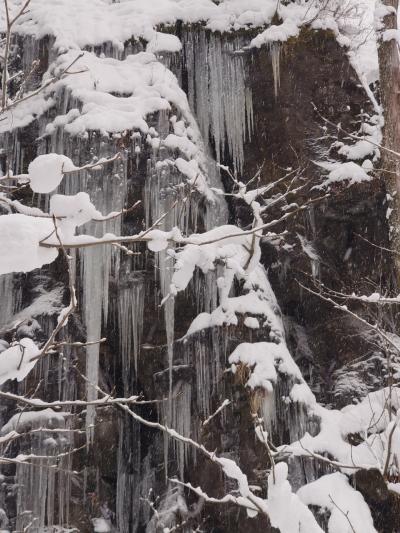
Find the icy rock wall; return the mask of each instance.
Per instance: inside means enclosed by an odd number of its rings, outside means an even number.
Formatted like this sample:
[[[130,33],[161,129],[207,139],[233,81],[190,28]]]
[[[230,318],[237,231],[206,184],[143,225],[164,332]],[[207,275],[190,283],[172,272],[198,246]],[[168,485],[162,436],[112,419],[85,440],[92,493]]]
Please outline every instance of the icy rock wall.
[[[125,155],[123,161],[88,173],[76,173],[62,184],[61,193],[74,194],[81,190],[87,191],[96,207],[104,214],[127,207],[127,200],[134,202],[139,187],[146,227],[150,227],[164,214],[161,227],[165,229],[178,225],[188,233],[214,227],[217,222],[226,222],[227,212],[224,202],[220,202],[220,208],[209,207],[197,193],[191,193],[186,201],[181,202],[187,194],[181,186],[183,176],[174,168],[172,150],[161,147],[148,148],[146,140],[141,134],[133,133],[123,140]],[[122,369],[124,395],[136,391],[137,370],[141,356],[140,344],[144,321],[143,313],[146,293],[146,275],[156,280],[156,293],[147,297],[156,307],[168,293],[172,272],[165,252],[158,255],[153,274],[153,264],[121,256],[113,249],[102,247],[92,250],[83,250],[76,255],[76,284],[80,288],[82,316],[88,341],[98,339],[117,324],[118,334],[117,349],[121,364],[117,362],[117,367]],[[120,427],[117,457],[117,483],[116,500],[117,520],[121,531],[136,531],[138,517],[130,514],[130,505],[139,505],[138,496],[140,492],[140,441],[137,433],[131,431],[131,421],[123,420]],[[90,133],[84,138],[76,138],[65,132],[62,126],[51,129],[50,135],[46,135],[39,144],[38,153],[54,152],[67,154],[78,166],[99,158],[112,156],[118,148],[119,138]],[[169,298],[164,306],[167,351],[165,363],[168,369],[169,379],[167,409],[160,413],[164,421],[186,434],[190,434],[192,396],[190,383],[172,383],[174,339],[174,300]],[[56,108],[39,120],[39,131],[45,134],[47,126],[54,116],[66,114],[80,105],[68,91],[62,91],[56,97]],[[99,381],[99,346],[88,347],[86,355],[87,397],[93,399],[97,396],[94,386]],[[208,365],[203,361],[197,392],[197,400],[205,414],[209,414],[208,397],[210,386],[204,388],[201,384],[209,382]],[[120,217],[109,223],[91,223],[82,230],[98,235],[108,232],[119,234],[122,230]],[[161,143],[172,131],[169,113],[161,112],[153,118],[152,126],[158,133]],[[206,310],[216,298],[214,284],[208,280],[196,296],[206,303]],[[187,449],[176,445],[172,449],[178,463],[178,469],[182,474],[187,458]],[[209,160],[207,164],[212,185],[221,187],[219,173],[214,164]],[[89,440],[93,439],[94,411],[89,409],[86,418]],[[118,288],[117,295],[108,293],[110,277]],[[116,297],[114,316],[109,320],[109,306]],[[122,57],[111,48],[107,47],[107,56]],[[182,203],[177,210],[173,207],[177,200]],[[137,451],[132,455],[126,452],[131,448]],[[173,397],[173,390],[179,390],[177,397]],[[135,176],[140,180],[140,187],[135,181]],[[209,158],[205,152],[205,162]]]
[[[179,316],[173,299],[167,299],[158,317],[163,316],[166,331],[155,340],[162,355],[155,364],[150,358],[152,351],[146,347],[146,362],[142,351],[143,332],[148,330],[163,298],[168,296],[172,270],[166,253],[158,253],[156,260],[126,257],[114,248],[101,247],[81,251],[76,255],[75,272],[80,295],[80,310],[87,340],[96,340],[105,335],[111,339],[113,361],[107,370],[101,362],[99,345],[87,347],[85,357],[87,379],[86,398],[97,398],[96,384],[107,381],[121,387],[124,394],[142,392],[140,366],[146,364],[168,376],[167,383],[161,390],[163,400],[159,410],[159,418],[185,435],[199,436],[200,425],[225,398],[224,373],[227,355],[241,333],[216,328],[183,341],[178,341],[185,333],[188,317]],[[184,180],[174,164],[179,148],[163,147],[163,141],[172,133],[179,116],[172,122],[172,112],[160,111],[148,120],[160,143],[150,142],[142,132],[125,132],[123,136],[91,132],[79,137],[69,134],[62,123],[48,131],[47,126],[56,117],[82,107],[70,91],[62,90],[54,95],[55,105],[31,127],[33,137],[40,137],[36,153],[58,152],[68,156],[78,165],[95,162],[96,158],[109,157],[122,147],[123,159],[99,170],[75,173],[65,180],[59,192],[74,194],[81,190],[87,191],[96,207],[104,214],[122,209],[140,198],[143,208],[135,218],[90,223],[83,230],[99,236],[106,232],[118,234],[135,226],[148,228],[164,215],[161,228],[166,230],[178,224],[187,233],[209,229],[228,221],[226,203],[210,204],[196,192],[188,194],[181,185]],[[238,173],[242,170],[245,158],[244,145],[250,140],[253,129],[253,111],[252,96],[246,79],[247,73],[246,58],[238,52],[245,42],[241,37],[226,38],[200,30],[186,32],[183,39],[185,60],[181,67],[181,78],[187,77],[188,100],[197,117],[205,144],[202,148],[210,185],[222,188],[219,171],[208,155],[214,150],[218,160],[232,165]],[[140,464],[143,456],[140,430],[132,428],[132,422],[124,418],[119,421],[115,504],[118,528],[123,532],[136,531],[140,520],[148,521],[148,504],[140,502],[140,495],[146,497],[150,488],[160,486],[157,460],[160,453],[148,450],[146,473]],[[192,319],[200,311],[210,312],[218,305],[214,272],[196,277],[185,297]],[[164,460],[170,471],[182,475],[193,457],[186,446],[166,442]],[[12,140],[16,169],[23,170],[28,155],[21,146],[17,131]],[[42,524],[69,523],[64,511],[56,515],[42,509],[37,511]],[[95,440],[95,412],[89,408],[86,417],[86,426],[89,442],[101,447]],[[108,45],[91,50],[95,54],[101,54],[121,60],[126,54]],[[29,48],[29,61],[47,45],[47,57],[52,57],[53,52],[49,43]],[[96,487],[99,499],[103,497],[100,467],[96,474]],[[59,380],[65,378],[67,369],[59,368]],[[144,391],[153,391],[154,385],[146,381]],[[38,202],[45,207],[49,199],[39,197]],[[183,370],[189,366],[193,377],[186,376]],[[49,496],[50,512],[56,498]],[[25,474],[17,471],[17,482]],[[173,208],[175,201],[180,201],[178,210]],[[148,305],[155,306],[149,317]],[[295,427],[293,416],[287,422]],[[134,515],[132,508],[141,510]]]

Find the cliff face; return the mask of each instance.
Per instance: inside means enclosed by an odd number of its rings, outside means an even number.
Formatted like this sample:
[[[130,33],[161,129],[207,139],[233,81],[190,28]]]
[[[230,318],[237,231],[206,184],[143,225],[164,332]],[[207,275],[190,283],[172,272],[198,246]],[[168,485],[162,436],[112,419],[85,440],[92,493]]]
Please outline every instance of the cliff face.
[[[225,310],[219,279],[224,277],[227,257],[218,256],[212,268],[197,268],[186,288],[171,298],[175,253],[181,253],[179,244],[153,253],[143,241],[123,249],[118,245],[70,249],[79,305],[58,339],[70,343],[107,339],[85,348],[67,345],[42,358],[24,382],[7,381],[2,390],[51,401],[95,400],[105,393],[117,398],[139,395],[140,402],[131,408],[146,420],[163,424],[225,458],[237,461],[257,495],[270,498],[266,478],[274,462],[271,452],[307,436],[317,438],[326,420],[311,401],[293,395],[294,386],[308,385],[319,403],[334,410],[359,401],[388,383],[396,365],[388,369],[386,347],[371,329],[327,300],[318,296],[322,285],[344,294],[389,293],[395,285],[391,255],[376,246],[390,247],[385,187],[378,178],[351,184],[351,179],[332,181],[327,188],[319,188],[327,175],[320,161],[347,161],[340,149],[352,142],[346,132],[357,130],[364,123],[372,124],[376,110],[333,32],[304,27],[298,36],[257,49],[247,47],[259,32],[256,28],[216,33],[203,25],[181,22],[168,26],[164,35],[180,37],[181,51],[155,50],[157,58],[144,51],[147,39],[127,39],[121,47],[109,42],[85,47],[85,55],[73,67],[78,73],[58,79],[28,122],[28,109],[1,131],[3,170],[10,166],[15,174],[27,172],[29,163],[38,155],[56,153],[69,157],[78,168],[122,154],[107,164],[66,175],[57,192],[71,196],[85,190],[102,215],[136,206],[122,215],[87,223],[79,232],[94,235],[133,235],[154,226],[166,232],[178,226],[185,235],[200,234],[230,224],[249,230],[253,216],[249,202],[236,196],[236,178],[245,183],[254,177],[259,190],[292,173],[298,178],[293,194],[286,196],[287,181],[278,184],[270,198],[270,221],[282,216],[282,207],[298,204],[293,215],[273,228],[277,235],[260,238],[260,261],[255,282],[235,279],[228,300],[253,294],[252,305]],[[4,457],[37,454],[35,461],[10,462],[3,467],[0,505],[4,510],[2,528],[19,531],[117,531],[122,533],[172,531],[278,531],[266,516],[248,517],[245,509],[231,503],[213,504],[176,482],[177,478],[217,499],[229,492],[238,497],[237,484],[223,474],[227,472],[190,445],[136,421],[122,406],[55,406],[51,413],[3,399],[1,409],[2,435],[12,429],[28,434],[2,447]],[[30,336],[39,345],[49,337],[69,299],[67,262],[61,253],[56,261],[35,271],[0,276],[0,338],[8,342]],[[56,76],[76,60],[78,51],[61,54],[54,37],[20,34],[16,59],[26,71],[35,59],[40,65],[29,82],[34,90],[48,70]],[[380,472],[367,480],[346,470],[349,482],[365,496],[377,532],[397,531],[397,496],[388,490]],[[292,492],[339,469],[323,457],[346,462],[328,447],[313,449],[322,459],[296,452],[288,461]],[[243,343],[267,343],[281,348],[274,360],[276,374],[271,389],[249,386],[254,364],[245,365],[242,352],[228,360]],[[21,188],[14,199],[49,210],[49,196]],[[310,502],[322,531],[327,531],[330,512]],[[357,446],[364,437],[359,429],[345,433],[343,446]],[[374,310],[362,316],[388,324],[395,319],[391,310],[377,317]],[[266,447],[254,434],[260,418],[271,445]],[[286,362],[286,344],[306,381]],[[198,314],[204,313],[202,326],[192,327]],[[81,83],[81,68],[89,79]],[[221,320],[212,313],[221,308]],[[354,311],[365,312],[361,302]]]
[[[340,394],[336,394],[336,386],[342,387],[340,377],[335,373],[353,360],[372,352],[363,326],[300,288],[298,282],[309,286],[309,276],[314,276],[331,289],[345,293],[370,293],[374,286],[378,292],[388,291],[395,286],[390,256],[370,243],[388,246],[387,204],[383,180],[375,180],[360,186],[347,187],[340,183],[332,184],[329,198],[315,204],[305,213],[288,222],[291,243],[296,242],[296,248],[287,254],[282,250],[277,253],[266,247],[263,254],[264,265],[269,268],[274,290],[283,313],[287,318],[288,333],[293,343],[292,350],[308,365],[312,352],[317,370],[315,377],[325,401],[341,407],[366,388],[358,392],[349,384],[350,390],[340,389]],[[276,179],[280,167],[301,168],[310,185],[317,187],[321,184],[321,168],[316,164],[324,153],[335,159],[336,153],[334,128],[330,127],[327,120],[348,132],[373,109],[356,75],[343,52],[329,33],[304,31],[298,37],[282,45],[280,65],[280,88],[277,98],[274,98],[274,80],[270,57],[266,49],[252,56],[250,78],[252,82],[255,124],[255,135],[245,148],[246,158],[245,175],[252,176],[262,164],[261,179],[267,183]],[[298,239],[296,235],[301,236],[312,245],[317,257],[313,259]],[[301,343],[296,336],[296,325],[303,327],[306,343]],[[344,142],[350,138],[344,133],[339,131],[338,140]]]

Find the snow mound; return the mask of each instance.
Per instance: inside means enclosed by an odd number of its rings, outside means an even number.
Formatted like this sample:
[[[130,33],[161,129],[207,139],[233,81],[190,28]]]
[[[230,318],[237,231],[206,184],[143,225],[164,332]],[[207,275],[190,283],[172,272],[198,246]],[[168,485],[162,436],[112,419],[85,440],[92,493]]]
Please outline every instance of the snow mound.
[[[58,254],[58,250],[54,248],[45,248],[40,246],[40,241],[44,239],[54,232],[54,226],[52,218],[33,217],[21,214],[9,214],[0,216],[0,275],[13,272],[28,272],[41,267],[54,261]]]
[[[51,133],[57,126],[64,123],[64,130],[73,135],[83,134],[88,130],[95,130],[105,133],[115,133],[127,130],[139,130],[146,134],[150,131],[146,120],[147,116],[157,112],[171,110],[171,104],[181,112],[186,119],[192,119],[186,96],[173,73],[164,66],[152,53],[142,52],[128,56],[123,60],[100,57],[85,51],[73,67],[81,73],[61,79],[52,89],[59,91],[65,88],[82,103],[82,108],[64,116],[58,116],[55,122],[48,125],[47,132]],[[56,75],[63,71],[76,59],[76,52],[69,52],[58,57],[52,69]]]
[[[284,343],[277,344],[269,342],[261,342],[257,343],[243,343],[238,345],[229,358],[229,362],[232,366],[232,371],[236,373],[236,366],[240,363],[247,366],[251,369],[251,373],[246,385],[252,389],[260,387],[270,392],[273,390],[273,385],[278,379],[278,372],[289,375],[297,379],[302,381],[302,377],[301,372],[292,358]]]
[[[288,468],[286,464],[282,462],[275,465],[273,473],[271,472],[268,477],[268,505],[269,517],[272,525],[281,531],[287,533],[296,533],[302,531],[309,533],[322,533],[323,531],[319,526],[311,512],[297,495],[292,492],[291,486],[288,480]]]
[[[11,418],[1,429],[1,434],[4,435],[12,431],[16,431],[20,432],[27,431],[31,429],[44,427],[51,429],[63,428],[65,425],[65,417],[70,415],[69,413],[63,412],[56,412],[50,408],[38,411],[25,411],[15,414]]]
[[[52,192],[58,187],[62,180],[65,172],[74,170],[76,168],[70,159],[63,155],[52,153],[38,156],[31,162],[28,168],[28,172],[31,188],[34,192],[44,194]]]
[[[103,219],[102,215],[92,203],[88,194],[84,192],[80,192],[75,195],[69,196],[56,194],[51,197],[50,202],[50,214],[60,218],[58,225],[62,232],[64,238],[68,238],[74,236],[76,227],[78,227],[94,219]]]
[[[158,32],[157,31],[152,40],[148,44],[145,51],[155,54],[161,52],[171,52],[173,53],[178,52],[182,49],[182,45],[178,37],[175,36],[175,35]]]
[[[339,183],[348,182],[349,186],[359,183],[371,181],[373,178],[367,173],[368,167],[366,169],[352,161],[343,163],[337,162],[330,163],[320,162],[316,164],[329,172],[328,176],[320,187],[327,187],[335,183]]]
[[[37,360],[32,360],[41,352],[34,342],[29,338],[24,338],[13,344],[7,349],[0,354],[0,385],[9,380],[17,379],[17,381],[21,381],[26,377],[36,364]]]
[[[297,494],[301,501],[307,505],[314,505],[329,510],[331,514],[328,523],[328,533],[377,533],[374,527],[370,510],[362,495],[351,487],[346,476],[340,473],[325,475],[325,476],[300,488]]]

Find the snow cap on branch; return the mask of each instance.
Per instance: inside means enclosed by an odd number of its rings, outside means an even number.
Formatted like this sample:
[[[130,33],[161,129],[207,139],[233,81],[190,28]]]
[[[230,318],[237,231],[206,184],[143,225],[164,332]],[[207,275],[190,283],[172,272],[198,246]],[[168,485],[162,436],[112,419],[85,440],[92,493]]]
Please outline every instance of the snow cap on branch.
[[[24,214],[9,214],[0,216],[0,275],[13,272],[28,272],[53,262],[57,258],[58,250],[51,248],[44,248],[40,246],[40,241],[44,239],[54,231],[53,219],[49,218],[32,217]]]
[[[28,175],[30,182],[30,187],[34,192],[44,194],[52,192],[58,187],[62,180],[65,172],[74,170],[76,168],[70,158],[60,154],[50,153],[51,154],[40,155],[31,162],[28,168]]]
[[[30,338],[24,338],[17,342],[16,342],[0,354],[0,385],[9,380],[17,379],[17,381],[21,381],[26,377],[36,364],[37,359],[33,360],[40,352],[39,348],[36,345]]]

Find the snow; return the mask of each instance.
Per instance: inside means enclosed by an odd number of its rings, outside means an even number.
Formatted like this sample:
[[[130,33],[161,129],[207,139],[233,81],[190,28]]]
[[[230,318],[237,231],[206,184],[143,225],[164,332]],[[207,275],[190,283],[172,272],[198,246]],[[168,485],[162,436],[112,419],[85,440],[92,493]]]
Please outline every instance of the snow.
[[[316,164],[329,172],[328,176],[320,187],[327,187],[335,183],[348,182],[348,186],[364,182],[372,181],[372,176],[369,175],[366,170],[359,165],[351,161],[343,163],[337,162],[317,162]]]
[[[293,360],[284,343],[278,344],[267,342],[260,342],[258,343],[243,343],[238,345],[229,358],[229,362],[232,366],[232,371],[236,373],[236,366],[240,363],[247,366],[251,369],[251,373],[246,385],[252,389],[260,387],[270,392],[273,390],[273,385],[277,380],[278,376],[277,372],[289,375],[302,381],[301,372]]]
[[[155,54],[161,52],[178,52],[182,49],[182,45],[178,37],[174,35],[158,32],[156,32],[155,36],[149,42],[146,48],[146,51]]]
[[[293,386],[289,394],[290,398],[293,402],[302,403],[308,406],[313,405],[316,401],[314,395],[306,383],[297,383],[293,385]]]
[[[192,159],[188,161],[180,157],[175,159],[175,165],[178,170],[187,178],[187,182],[198,190],[210,200],[215,201],[215,196],[211,192],[209,188],[207,183],[207,179],[204,174],[199,165],[199,163],[196,159]],[[162,145],[166,146],[165,141]],[[176,146],[172,146],[172,148],[176,148]],[[195,154],[196,156],[198,151],[197,150]]]
[[[386,42],[392,40],[394,40],[400,43],[400,30],[396,29],[389,29],[382,32],[382,41]]]
[[[341,411],[343,415],[340,425],[340,428],[343,435],[360,432],[379,432],[384,430],[387,426],[390,420],[390,416],[388,412],[387,407],[389,401],[394,409],[400,409],[400,391],[395,386],[392,390],[386,388],[370,393],[359,403],[355,405],[351,405],[344,407]]]
[[[0,133],[3,133],[14,130],[18,128],[24,128],[34,121],[40,116],[44,115],[56,102],[50,97],[44,98],[44,93],[34,96],[30,93],[30,97],[26,99],[26,101],[21,102],[10,110],[2,114],[2,120],[0,123]]]
[[[291,19],[283,21],[280,25],[273,25],[268,28],[263,32],[258,35],[251,41],[250,46],[251,47],[259,48],[269,43],[277,42],[278,41],[283,42],[287,41],[291,37],[297,37],[300,31],[301,20],[296,21]]]
[[[33,217],[21,214],[0,215],[0,275],[12,272],[28,272],[41,267],[54,261],[58,254],[58,250],[41,247],[39,242],[54,232],[54,225],[52,219],[47,218]]]
[[[287,479],[288,473],[288,468],[286,464],[282,462],[274,466],[272,471],[268,477],[268,508],[270,521],[272,526],[278,528],[281,533],[296,533],[304,531],[306,533],[323,533],[323,530],[320,528],[311,512],[297,495],[293,493],[290,483]],[[344,530],[339,533],[346,533]]]
[[[374,160],[379,159],[380,153],[379,146],[382,142],[382,136],[383,118],[379,115],[374,115],[367,120],[369,121],[363,122],[359,130],[355,135],[360,138],[353,143],[354,144],[335,143],[335,147],[339,148],[338,153],[344,156],[349,160],[363,160],[371,156]]]
[[[259,47],[271,42],[282,41],[297,35],[302,26],[309,24],[316,29],[321,28],[333,30],[341,44],[347,44],[355,61],[370,83],[377,74],[377,59],[375,34],[366,30],[374,25],[379,28],[383,16],[387,11],[379,3],[374,14],[375,3],[370,0],[352,0],[343,6],[340,0],[334,0],[322,11],[305,1],[282,5],[273,0],[223,0],[217,4],[210,0],[157,0],[157,5],[147,0],[127,0],[115,3],[107,0],[54,0],[50,3],[46,0],[37,0],[30,6],[29,13],[16,24],[16,31],[22,34],[42,38],[49,34],[55,37],[54,47],[60,52],[100,45],[108,41],[121,50],[124,42],[132,38],[146,40],[149,52],[175,52],[179,50],[179,40],[174,36],[156,30],[159,25],[173,25],[180,21],[187,24],[201,23],[214,32],[224,32],[252,27],[261,28],[270,24],[277,9],[282,23],[268,27],[251,41],[251,47]],[[4,20],[4,9],[1,13]]]
[[[202,312],[194,319],[189,328],[186,335],[188,336],[207,328],[226,325],[237,325],[238,321],[237,314],[245,314],[249,313],[258,315],[264,318],[262,325],[269,325],[272,329],[271,335],[281,340],[283,334],[280,321],[276,315],[273,307],[264,294],[251,289],[248,293],[234,297],[230,297],[225,300],[223,305],[218,306],[215,310],[210,313]]]
[[[74,70],[77,74],[64,77],[44,91],[42,98],[46,99],[50,96],[66,91],[79,103],[79,108],[72,109],[64,115],[59,115],[51,122],[47,124],[45,135],[51,135],[61,126],[65,132],[75,136],[85,136],[89,130],[98,131],[104,135],[117,134],[126,131],[141,131],[155,151],[164,146],[176,154],[176,166],[191,185],[211,201],[216,197],[209,189],[206,178],[207,158],[198,128],[189,106],[186,95],[180,87],[176,76],[160,62],[153,53],[143,52],[128,56],[123,60],[97,56],[93,53],[85,51],[74,64]],[[180,120],[174,115],[170,119],[174,132],[161,139],[158,132],[148,124],[147,120],[159,112],[172,112],[172,109],[179,114]],[[59,76],[77,57],[76,52],[69,52],[57,57],[45,77]],[[13,117],[8,116],[3,127],[13,128],[15,123]]]
[[[109,42],[120,50],[122,59],[99,57],[86,50],[74,65],[77,74],[60,79],[40,95],[7,115],[1,129],[22,127],[53,106],[53,98],[65,93],[77,106],[48,124],[45,135],[51,136],[61,126],[67,134],[84,136],[94,129],[105,136],[131,130],[139,130],[154,152],[165,148],[177,158],[164,164],[172,165],[210,201],[214,199],[207,182],[205,149],[185,94],[180,88],[177,78],[156,58],[160,53],[178,53],[183,46],[177,36],[156,30],[162,24],[205,22],[204,27],[221,32],[269,24],[277,6],[276,0],[224,0],[218,3],[208,0],[157,0],[125,0],[115,3],[108,0],[34,0],[29,13],[16,25],[19,34],[40,37],[53,35],[55,49],[60,53],[45,76],[45,80],[61,73],[76,59],[79,50]],[[338,411],[326,409],[319,405],[286,347],[280,312],[260,260],[259,243],[251,252],[253,236],[232,225],[226,225],[185,239],[177,228],[170,231],[155,229],[143,233],[152,252],[164,252],[174,266],[163,295],[167,305],[178,292],[186,290],[197,268],[205,274],[213,270],[217,275],[218,300],[214,310],[200,314],[192,321],[187,336],[209,327],[238,324],[238,315],[244,315],[244,325],[249,328],[270,327],[273,342],[241,343],[228,358],[234,373],[240,363],[251,369],[246,386],[271,391],[282,373],[295,381],[289,393],[289,401],[302,404],[321,421],[320,432],[314,437],[306,433],[302,439],[285,448],[296,455],[327,452],[345,464],[382,468],[387,453],[389,435],[393,436],[392,461],[400,457],[400,431],[394,428],[386,409],[389,394],[386,389],[370,394],[361,402]],[[268,501],[255,498],[242,471],[232,459],[215,458],[227,476],[235,480],[252,516],[260,507],[268,513],[271,523],[283,533],[322,532],[306,505],[316,505],[330,510],[329,532],[342,533],[354,530],[367,533],[375,531],[370,513],[361,495],[352,489],[342,473],[326,476],[304,487],[295,496],[287,479],[288,471],[284,463],[278,463],[268,477]],[[56,260],[57,250],[40,247],[38,242],[54,232],[54,222],[44,213],[13,201],[12,206],[21,213],[0,217],[0,273],[28,272]],[[251,41],[251,48],[285,41],[299,34],[301,26],[312,20],[312,28],[331,28],[339,42],[349,48],[349,55],[364,86],[373,69],[374,54],[367,60],[365,51],[359,52],[349,38],[351,31],[328,14],[316,17],[314,8],[306,1],[279,6],[280,24],[269,27]],[[361,138],[352,144],[335,144],[345,162],[318,162],[329,174],[323,185],[344,182],[352,184],[371,180],[372,161],[380,155],[377,145],[382,139],[378,112],[376,119],[364,124],[358,133]],[[49,200],[49,214],[57,217],[60,236],[72,243],[97,242],[114,238],[111,233],[96,241],[96,237],[75,235],[76,228],[94,219],[105,220],[86,192],[68,196],[55,193]],[[49,194],[59,186],[66,172],[77,170],[70,158],[52,153],[40,156],[29,165],[27,178],[34,193]],[[23,380],[31,370],[40,351],[31,339],[26,338],[10,346],[3,344],[0,356],[0,384],[11,379]],[[66,414],[48,410],[18,413],[4,426],[3,431],[45,424],[56,427],[64,424]],[[178,113],[170,118],[170,133],[163,138],[149,125],[154,113]],[[132,37],[146,41],[146,51],[123,57],[123,43]],[[256,210],[258,196],[267,190],[247,191],[244,186],[237,195]],[[299,235],[303,250],[312,261],[320,260],[311,243]],[[105,533],[112,529],[104,518],[93,518],[94,531]],[[346,439],[350,433],[361,433],[367,440],[358,446],[351,446]],[[40,299],[23,311],[26,317],[47,303],[46,298]],[[235,279],[242,283],[243,294],[232,296]],[[396,389],[391,400],[395,410],[400,408]],[[165,253],[171,241],[181,247]],[[92,370],[98,371],[98,360],[93,358]],[[173,311],[169,328],[173,336]]]
[[[0,339],[0,354],[9,348],[9,343],[3,339]]]
[[[376,35],[373,30],[374,24],[378,24],[379,16],[375,14],[375,0],[350,0],[344,4],[343,0],[332,0],[321,7],[318,3],[311,3],[304,1],[292,2],[285,5],[279,4],[278,10],[280,24],[270,26],[253,38],[249,47],[261,48],[259,47],[277,42],[284,42],[293,37],[297,37],[302,27],[309,26],[314,30],[323,29],[332,30],[339,44],[347,48],[350,61],[356,69],[360,77],[365,79],[367,85],[378,79],[378,68]]]
[[[64,87],[71,91],[72,96],[82,103],[82,110],[66,116],[64,130],[74,135],[82,134],[88,130],[114,133],[136,129],[148,134],[149,128],[146,121],[147,116],[162,110],[169,110],[172,104],[185,115],[190,116],[185,93],[180,89],[176,77],[151,53],[143,52],[128,56],[122,61],[110,58],[99,57],[89,52],[84,52],[73,68],[81,72],[72,76],[68,76],[58,81],[52,89],[57,91]],[[69,52],[58,57],[52,68],[55,74],[60,73],[76,59],[76,52]],[[50,123],[46,130],[50,133],[56,125]]]
[[[262,27],[269,24],[276,12],[277,5],[276,0],[223,0],[217,4],[210,0],[157,0],[157,5],[147,0],[132,0],[113,3],[107,0],[53,0],[50,4],[45,0],[35,0],[26,16],[17,25],[16,30],[22,34],[41,38],[47,35],[53,35],[55,39],[55,46],[60,52],[72,49],[82,49],[89,46],[96,46],[109,42],[122,49],[123,43],[132,38],[144,39],[154,51],[177,51],[178,43],[167,34],[159,32],[154,28],[161,25],[172,25],[180,21],[187,24],[202,23],[214,32],[223,32],[251,27]],[[298,33],[300,27],[310,22],[315,27],[332,28],[343,39],[347,34],[342,35],[339,30],[350,26],[349,17],[344,16],[340,25],[334,22],[335,7],[318,12],[317,8],[302,1],[294,4],[282,5],[278,8],[281,24],[270,27],[254,39],[252,46],[260,46],[273,40],[284,40]],[[363,18],[363,12],[358,16]]]
[[[50,199],[50,214],[62,219],[57,221],[57,225],[60,229],[64,239],[69,239],[75,235],[76,228],[94,219],[103,219],[102,215],[92,203],[88,194],[84,192],[80,192],[75,195],[70,196],[55,194]]]
[[[211,0],[157,0],[157,4],[148,0],[132,0],[113,3],[107,0],[54,0],[50,3],[46,0],[35,0],[27,15],[17,25],[17,32],[39,38],[49,35],[55,36],[55,46],[61,51],[99,45],[110,41],[114,46],[122,48],[124,42],[132,38],[141,39],[152,42],[157,34],[154,28],[162,24],[174,24],[179,20],[188,24],[201,22],[214,31],[224,31],[235,30],[249,26],[260,26],[269,23],[275,11],[274,0],[249,0],[245,3],[240,0],[221,1],[218,5]]]
[[[297,494],[301,501],[307,505],[316,505],[331,512],[328,524],[328,533],[378,533],[374,526],[370,510],[362,495],[351,487],[346,476],[340,473],[326,475],[300,488]]]
[[[37,361],[38,360],[31,360],[35,358],[41,353],[39,349],[33,341],[29,338],[24,338],[19,341],[14,343],[0,354],[0,385],[9,380],[17,379],[17,381],[22,381],[34,367]]]
[[[103,518],[94,518],[93,520],[92,518],[93,528],[95,532],[96,533],[108,533],[112,531],[111,526],[109,522]]]
[[[387,486],[390,491],[394,492],[398,495],[400,495],[400,483],[394,483],[390,482],[386,484],[388,485]]]
[[[148,240],[148,249],[154,252],[159,252],[165,250],[168,246],[170,240],[175,240],[173,241],[178,242],[183,239],[180,230],[177,228],[175,228],[169,232],[164,231],[155,229],[146,232],[146,236]]]
[[[305,383],[300,392],[294,386],[290,395],[293,401],[301,401],[306,404],[308,415],[317,417],[320,421],[320,429],[318,434],[313,437],[307,431],[300,440],[282,448],[298,456],[309,456],[314,453],[321,454],[328,454],[340,463],[343,474],[353,473],[356,468],[376,468],[382,471],[384,465],[390,425],[390,417],[387,407],[390,402],[392,409],[398,411],[400,407],[400,390],[394,386],[391,391],[388,387],[368,394],[360,403],[346,406],[342,410],[328,409],[317,403],[311,391],[307,392],[308,387]],[[364,440],[358,445],[351,445],[346,438],[351,434],[360,434]],[[394,465],[400,458],[400,447],[395,446],[392,453],[396,455]],[[396,434],[396,443],[398,438]]]
[[[174,271],[171,279],[169,296],[174,296],[179,292],[185,290],[192,279],[197,267],[204,273],[215,270],[219,260],[224,265],[223,274],[217,279],[219,306],[210,313],[206,312],[200,314],[194,319],[187,332],[186,337],[203,329],[215,326],[230,325],[236,325],[238,321],[237,314],[260,315],[263,319],[263,325],[271,327],[271,337],[275,340],[282,340],[284,334],[280,311],[264,270],[259,262],[260,252],[258,243],[250,257],[248,250],[252,248],[252,235],[247,234],[237,227],[232,225],[223,225],[201,234],[192,234],[188,239],[183,239],[176,227],[172,234],[173,240],[184,245],[179,251],[170,251],[174,261]],[[171,233],[153,230],[146,237],[152,239],[148,246],[154,251],[166,249]],[[243,287],[245,294],[234,297],[229,297],[235,277],[244,282]],[[256,324],[253,319],[252,326]]]
[[[30,187],[34,192],[43,194],[53,192],[58,186],[62,180],[65,172],[73,170],[76,168],[68,157],[60,154],[51,153],[37,156],[29,165],[28,170],[28,177],[30,181]]]
[[[2,201],[6,203],[10,206],[14,208],[17,212],[25,215],[34,216],[46,216],[46,213],[40,209],[36,207],[32,207],[26,206],[17,200],[12,200],[6,197],[4,193],[1,193],[0,197]],[[24,176],[28,177],[28,175],[18,175],[18,181],[19,183],[23,182],[28,183],[28,180],[25,181],[25,178],[20,176]],[[12,212],[10,209],[10,213]]]
[[[1,428],[1,435],[5,435],[12,431],[24,432],[34,428],[38,428],[45,427],[50,429],[55,428],[63,428],[65,424],[65,418],[70,415],[65,412],[56,412],[50,408],[49,408],[38,411],[23,411],[12,416],[8,422]]]
[[[179,52],[180,44],[178,37],[156,30],[161,25],[169,26],[181,21],[185,24],[201,23],[214,32],[224,32],[246,28],[262,28],[270,24],[278,8],[280,24],[269,26],[251,41],[250,47],[258,47],[297,36],[301,27],[310,24],[313,29],[332,29],[340,44],[348,46],[350,59],[367,83],[377,80],[377,50],[375,33],[370,31],[371,26],[379,27],[385,11],[379,4],[374,14],[375,3],[370,0],[352,0],[344,5],[340,0],[332,0],[325,9],[319,10],[317,5],[311,5],[304,0],[284,5],[273,0],[223,0],[217,4],[210,0],[157,0],[157,5],[147,0],[131,0],[114,3],[107,0],[55,0],[49,5],[48,0],[35,0],[28,12],[17,24],[15,30],[21,34],[42,38],[51,34],[54,38],[54,46],[58,52],[63,52],[101,45],[107,42],[112,43],[115,48],[122,50],[125,42],[132,38],[147,40],[147,52]],[[4,21],[4,9],[1,13]]]
[[[258,329],[260,326],[258,319],[254,317],[246,317],[244,321],[244,325],[249,328],[252,329]]]
[[[383,454],[383,464],[387,463],[389,467],[388,472],[391,475],[398,476],[400,473],[399,467],[400,455],[400,430],[398,426],[399,420],[399,412],[397,417],[389,423],[384,432],[384,438],[385,446]]]
[[[240,492],[242,496],[247,497],[251,492],[249,488],[247,476],[243,473],[235,461],[227,458],[220,458],[216,459],[218,463],[222,468],[226,476],[230,478],[235,479],[238,483],[239,492]]]

